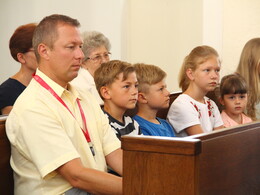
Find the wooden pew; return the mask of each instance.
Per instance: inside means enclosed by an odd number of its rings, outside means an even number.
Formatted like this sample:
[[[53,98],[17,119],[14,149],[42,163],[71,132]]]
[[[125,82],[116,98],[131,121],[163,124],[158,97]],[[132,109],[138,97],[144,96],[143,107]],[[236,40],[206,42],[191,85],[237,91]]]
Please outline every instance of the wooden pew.
[[[0,195],[13,195],[14,191],[13,188],[14,190],[13,172],[10,166],[10,157],[11,153],[10,144],[5,131],[5,125],[6,117],[0,115]],[[167,114],[169,108],[165,109],[163,109],[158,112],[157,116],[161,118],[166,119]],[[175,92],[177,93],[172,93],[170,96],[170,104],[182,93],[180,92]],[[135,109],[128,111],[128,115],[133,116],[136,112],[136,107]],[[214,93],[211,98],[214,100]],[[174,151],[179,149],[175,147]],[[181,147],[181,151],[183,150]],[[177,143],[182,143],[180,142],[179,142]],[[176,144],[173,145],[176,146]]]
[[[11,150],[9,141],[6,135],[5,126],[6,117],[1,115],[0,116],[0,194],[3,195],[13,195],[14,193],[14,188],[13,173],[12,169],[10,165],[10,160]]]
[[[122,136],[123,162],[123,195],[149,195],[151,194],[156,195],[162,194],[169,195],[173,194],[184,195],[235,195],[260,194],[260,122],[255,122],[248,124],[236,127],[188,137],[184,138],[172,138],[141,136]]]

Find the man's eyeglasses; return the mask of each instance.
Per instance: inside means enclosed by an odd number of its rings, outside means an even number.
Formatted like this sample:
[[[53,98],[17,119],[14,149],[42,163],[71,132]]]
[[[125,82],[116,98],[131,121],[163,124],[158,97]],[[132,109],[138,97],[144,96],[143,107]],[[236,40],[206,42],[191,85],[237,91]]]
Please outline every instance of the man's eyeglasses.
[[[89,59],[95,62],[101,62],[103,58],[104,59],[107,61],[110,60],[111,53],[109,52],[107,53],[102,54],[104,55],[97,55],[93,57],[88,57],[87,60]]]

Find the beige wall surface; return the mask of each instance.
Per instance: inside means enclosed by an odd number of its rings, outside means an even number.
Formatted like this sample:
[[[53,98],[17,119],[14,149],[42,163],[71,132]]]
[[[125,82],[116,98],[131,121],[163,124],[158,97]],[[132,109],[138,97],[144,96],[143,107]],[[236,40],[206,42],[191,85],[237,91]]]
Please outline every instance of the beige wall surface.
[[[241,52],[246,42],[251,39],[256,37],[260,37],[260,0],[225,0],[223,3],[223,56],[222,54],[223,61],[223,65],[222,67],[223,71],[223,75],[231,73],[235,71],[240,57]]]
[[[140,62],[157,65],[167,72],[167,83],[169,91],[178,90],[178,85],[177,81],[178,73],[180,67],[183,59],[193,47],[201,44],[203,39],[202,34],[203,28],[202,24],[203,20],[203,2],[200,0],[193,1],[187,0],[131,0],[128,7],[129,17],[127,23],[128,23],[127,58],[130,62],[135,63]]]
[[[112,59],[120,59],[134,63],[141,62],[158,65],[168,73],[167,82],[169,91],[178,91],[178,73],[184,58],[194,47],[205,44],[213,47],[219,52],[222,62],[221,76],[235,71],[241,51],[244,45],[249,39],[260,36],[260,1],[258,0],[108,0],[79,0],[75,1],[65,0],[0,0],[0,25],[1,33],[0,40],[1,48],[0,57],[1,61],[0,72],[0,83],[19,70],[19,64],[12,59],[9,53],[8,44],[9,39],[15,28],[23,24],[31,22],[38,22],[45,16],[54,13],[58,13],[65,14],[78,19],[82,25],[81,30],[97,30],[102,32],[110,39],[112,46]]]
[[[113,48],[111,50],[113,59],[121,59],[122,53],[125,50],[122,47],[123,32],[122,34],[122,25],[126,15],[125,10],[125,0],[74,0],[76,1],[67,0],[0,0],[0,25],[1,33],[0,40],[1,48],[0,57],[1,61],[0,72],[0,83],[1,83],[20,69],[20,65],[10,55],[8,44],[10,38],[15,29],[20,25],[33,22],[38,22],[45,16],[53,14],[64,14],[72,17],[78,19],[81,24],[81,31],[97,30],[103,33],[109,38]]]
[[[260,8],[260,0],[191,0],[131,0],[128,6],[129,17],[127,21],[128,25],[127,59],[131,62],[143,62],[158,65],[168,73],[167,82],[169,91],[178,91],[178,73],[184,58],[190,51],[193,48],[199,45],[209,45],[215,48],[219,52],[222,63],[221,76],[234,72],[236,68],[242,48],[249,39],[260,36],[260,16],[259,12]]]

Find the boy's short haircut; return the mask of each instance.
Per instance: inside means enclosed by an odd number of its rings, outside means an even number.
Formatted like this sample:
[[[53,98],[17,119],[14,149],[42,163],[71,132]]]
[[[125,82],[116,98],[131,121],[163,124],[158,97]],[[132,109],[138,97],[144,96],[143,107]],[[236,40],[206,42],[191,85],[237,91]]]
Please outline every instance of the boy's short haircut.
[[[98,92],[101,98],[103,99],[103,98],[100,92],[101,87],[110,85],[117,79],[118,79],[120,73],[123,73],[123,81],[126,80],[129,74],[136,71],[135,70],[134,67],[129,63],[123,61],[117,60],[111,60],[111,61],[101,64],[101,66],[95,71],[94,75],[94,79],[96,86]]]
[[[158,66],[145,64],[143,63],[136,63],[138,64],[134,64],[134,67],[137,75],[138,85],[139,83],[138,88],[139,92],[144,92],[144,93],[148,92],[150,86],[157,83],[161,81],[167,76],[166,72],[165,72],[160,68]]]

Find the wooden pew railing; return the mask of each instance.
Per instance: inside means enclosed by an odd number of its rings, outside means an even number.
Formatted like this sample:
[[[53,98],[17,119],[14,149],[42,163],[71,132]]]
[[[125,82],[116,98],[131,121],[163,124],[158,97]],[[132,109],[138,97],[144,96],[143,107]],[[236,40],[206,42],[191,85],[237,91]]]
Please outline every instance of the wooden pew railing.
[[[260,122],[254,122],[249,124],[238,126],[234,128],[225,129],[208,133],[182,138],[172,138],[141,136],[122,136],[123,161],[123,194],[126,195],[159,195],[163,194],[168,195],[175,194],[182,195],[235,195],[260,194]]]
[[[6,117],[0,115],[0,195],[13,195],[14,193],[14,188],[13,173],[12,169],[10,165],[10,160],[11,150],[9,141],[7,137],[5,129],[5,125]]]

